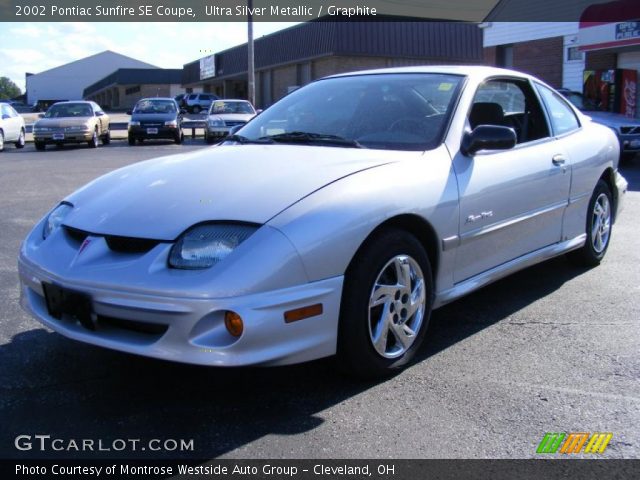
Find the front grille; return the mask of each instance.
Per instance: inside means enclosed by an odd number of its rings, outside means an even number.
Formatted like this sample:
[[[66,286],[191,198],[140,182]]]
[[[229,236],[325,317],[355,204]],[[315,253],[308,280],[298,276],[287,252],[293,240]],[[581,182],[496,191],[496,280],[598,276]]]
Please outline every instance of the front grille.
[[[114,236],[104,236],[107,244],[111,250],[121,253],[146,253],[160,243],[159,241],[141,238]]]
[[[640,126],[625,126],[621,127],[621,133],[624,134],[640,134]]]
[[[78,242],[78,243],[82,243],[87,237],[89,233],[81,230],[66,226],[65,225],[64,229],[68,237]]]
[[[117,318],[100,315],[98,315],[98,328],[102,325],[108,326],[120,329],[132,331],[143,334],[160,336],[168,330],[168,325],[157,324],[130,320],[126,320]]]
[[[159,241],[150,239],[130,237],[108,235],[104,236],[106,243],[111,250],[120,253],[146,253],[160,243]],[[81,244],[91,233],[82,230],[67,226],[65,226],[64,229],[66,233],[67,237]]]
[[[234,121],[226,120],[225,122],[226,126],[232,127],[235,126],[239,125],[243,125],[247,122],[243,121]]]

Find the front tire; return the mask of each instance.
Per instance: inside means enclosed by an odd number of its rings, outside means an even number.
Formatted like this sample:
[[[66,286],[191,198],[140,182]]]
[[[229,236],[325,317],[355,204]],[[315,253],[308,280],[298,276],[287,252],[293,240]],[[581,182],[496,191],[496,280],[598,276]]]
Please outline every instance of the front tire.
[[[364,378],[381,378],[398,372],[410,362],[423,340],[427,329],[432,305],[433,285],[430,261],[423,247],[415,237],[403,230],[389,229],[379,233],[363,246],[347,270],[344,283],[339,326],[337,359],[339,367],[349,373]]]
[[[105,145],[109,145],[111,140],[110,133],[110,131],[107,131],[102,137],[102,144]]]
[[[599,265],[606,253],[610,242],[613,219],[613,208],[612,195],[608,185],[604,180],[600,179],[597,184],[588,205],[586,224],[586,232],[587,238],[584,246],[577,250],[568,253],[568,257],[573,263],[579,266],[590,267]]]
[[[15,143],[15,147],[19,149],[24,148],[25,144],[25,133],[24,129],[21,129],[19,138],[18,139]]]
[[[91,148],[97,148],[98,146],[98,132],[96,128],[93,133],[92,137],[88,142],[88,146]]]
[[[174,138],[174,142],[179,145],[183,143],[184,139],[184,135],[182,131],[180,130],[176,136]]]
[[[136,141],[135,137],[134,137],[130,135],[128,137],[128,142],[129,146],[134,146]]]
[[[2,130],[0,130],[0,151],[1,153],[4,149],[4,134]]]

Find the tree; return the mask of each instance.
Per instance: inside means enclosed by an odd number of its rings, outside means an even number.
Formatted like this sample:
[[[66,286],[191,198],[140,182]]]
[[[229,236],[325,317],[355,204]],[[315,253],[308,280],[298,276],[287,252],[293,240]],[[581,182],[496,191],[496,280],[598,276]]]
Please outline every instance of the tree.
[[[0,100],[8,99],[12,99],[21,95],[21,90],[12,80],[7,77],[0,77]]]

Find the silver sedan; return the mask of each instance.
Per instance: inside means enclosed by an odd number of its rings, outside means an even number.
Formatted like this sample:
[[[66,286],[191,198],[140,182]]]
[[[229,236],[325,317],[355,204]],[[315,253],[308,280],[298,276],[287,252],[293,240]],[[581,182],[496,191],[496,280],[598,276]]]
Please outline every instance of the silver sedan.
[[[413,67],[340,75],[316,81],[288,95],[217,146],[197,152],[160,158],[112,171],[62,200],[34,228],[22,246],[19,259],[22,305],[46,326],[76,340],[141,355],[189,363],[218,366],[290,364],[335,355],[340,366],[363,377],[391,374],[408,364],[423,341],[432,310],[522,268],[565,253],[580,265],[596,266],[605,256],[616,217],[621,209],[627,185],[617,168],[620,147],[612,130],[592,122],[554,90],[535,78],[509,70],[468,67]]]

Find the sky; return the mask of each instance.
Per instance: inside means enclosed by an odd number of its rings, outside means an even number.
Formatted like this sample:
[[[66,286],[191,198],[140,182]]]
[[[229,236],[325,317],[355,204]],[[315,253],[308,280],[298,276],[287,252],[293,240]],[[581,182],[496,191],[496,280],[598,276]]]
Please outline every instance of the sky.
[[[242,22],[206,23],[97,23],[0,23],[0,36],[2,43],[0,50],[0,76],[9,77],[25,92],[25,72],[37,73],[107,50],[111,50],[163,68],[181,68],[184,64],[202,57],[247,42],[247,24]],[[286,23],[254,22],[254,39],[296,24]]]

